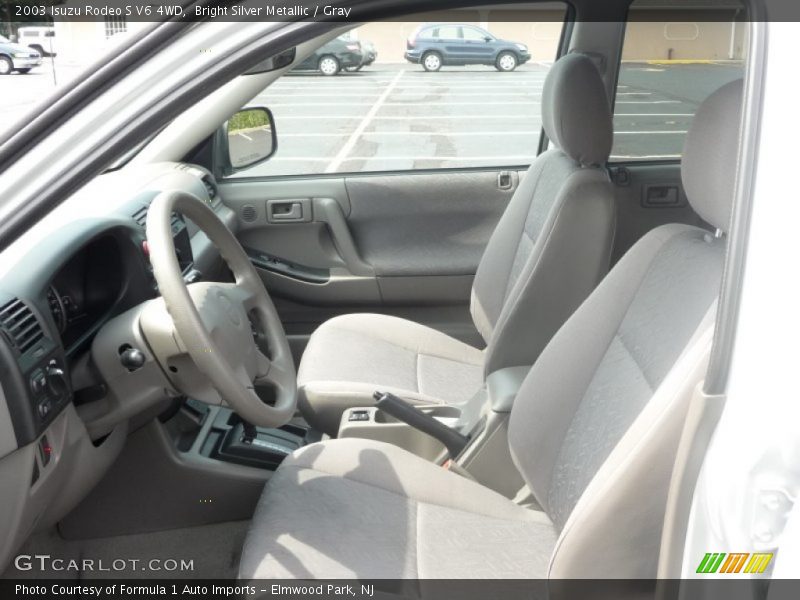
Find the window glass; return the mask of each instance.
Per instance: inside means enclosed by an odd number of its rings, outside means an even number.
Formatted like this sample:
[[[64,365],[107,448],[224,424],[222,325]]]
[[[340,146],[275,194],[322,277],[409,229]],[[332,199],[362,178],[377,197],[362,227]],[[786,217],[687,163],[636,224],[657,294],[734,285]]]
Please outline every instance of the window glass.
[[[306,70],[295,69],[258,94],[247,106],[265,106],[273,111],[278,143],[277,152],[267,161],[237,173],[232,177],[284,176],[455,168],[523,167],[531,163],[537,154],[541,127],[541,94],[544,79],[557,54],[564,13],[563,9],[542,15],[541,10],[528,13],[526,22],[518,9],[505,22],[495,18],[483,23],[477,9],[466,24],[485,24],[490,33],[513,44],[526,44],[533,58],[509,73],[496,70],[492,44],[486,44],[488,52],[481,57],[474,52],[470,59],[482,64],[452,65],[447,60],[458,61],[458,48],[427,39],[419,22],[370,22],[358,28],[357,39],[371,51],[364,66],[345,66],[336,76],[323,76],[315,67],[320,60],[305,60]],[[424,50],[427,43],[445,56],[444,66],[437,72],[426,72],[421,64],[404,59],[407,52]]]
[[[437,28],[435,32],[434,37],[440,39],[458,39],[461,37],[459,33],[460,28],[456,26],[445,25]]]
[[[477,41],[484,41],[488,34],[488,33],[469,27],[462,27],[462,33],[464,40]]]
[[[729,81],[743,77],[747,45],[747,28],[742,11],[719,10],[706,21],[686,22],[684,13],[679,19],[668,11],[637,12],[638,1],[631,6],[631,20],[627,25],[615,101],[613,161],[640,160],[671,160],[680,158],[686,133],[698,106],[714,91]]]

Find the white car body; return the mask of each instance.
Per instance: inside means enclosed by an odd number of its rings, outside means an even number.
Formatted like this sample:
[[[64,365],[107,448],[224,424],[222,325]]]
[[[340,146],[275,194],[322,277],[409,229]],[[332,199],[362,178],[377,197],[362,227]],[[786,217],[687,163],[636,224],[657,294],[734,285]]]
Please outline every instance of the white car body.
[[[35,49],[43,56],[55,56],[57,53],[57,44],[55,36],[55,29],[52,27],[46,27],[33,26],[29,27],[22,27],[18,29],[17,34],[18,43]]]

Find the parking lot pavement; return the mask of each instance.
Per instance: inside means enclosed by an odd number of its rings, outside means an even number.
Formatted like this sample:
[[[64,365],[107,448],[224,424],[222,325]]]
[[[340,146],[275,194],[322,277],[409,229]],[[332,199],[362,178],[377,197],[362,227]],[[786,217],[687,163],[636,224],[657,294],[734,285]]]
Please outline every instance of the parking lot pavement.
[[[333,78],[309,73],[286,75],[252,102],[271,108],[275,116],[279,147],[274,159],[249,171],[248,175],[323,173],[491,165],[526,164],[536,155],[539,137],[541,88],[548,69],[545,65],[531,64],[510,73],[501,73],[492,68],[480,67],[443,69],[429,74],[416,65],[375,65],[356,73],[342,73]]]
[[[275,116],[278,139],[278,152],[267,162],[241,173],[245,176],[286,175],[481,166],[520,166],[529,164],[536,154],[541,126],[540,109],[542,87],[549,65],[530,62],[511,73],[501,73],[490,67],[446,67],[435,73],[426,73],[417,64],[373,65],[357,72],[326,77],[313,73],[289,73],[256,97],[251,104],[271,107]],[[621,70],[616,101],[614,159],[639,158],[674,158],[680,155],[686,130],[698,105],[712,90],[742,74],[741,64],[668,64],[624,63]],[[0,76],[0,132],[44,100],[51,91],[81,73],[81,67],[60,64],[55,60],[55,84],[50,60],[27,75]]]
[[[436,73],[426,73],[417,65],[376,65],[358,72],[326,77],[311,73],[286,75],[252,101],[274,111],[279,143],[278,153],[268,162],[242,173],[246,176],[283,175],[478,166],[512,166],[529,164],[536,154],[541,126],[541,91],[549,66],[544,64],[528,64],[512,73],[501,73],[488,67],[446,68]],[[679,157],[688,125],[699,103],[714,89],[741,74],[741,66],[712,64],[668,65],[622,64],[616,103],[614,159]]]
[[[14,73],[10,75],[0,77],[0,134],[24,120],[28,114],[40,110],[40,103],[46,103],[47,99],[53,92],[73,79],[83,71],[83,66],[61,62],[58,58],[45,58],[42,65],[33,69],[29,74]]]
[[[697,64],[666,64],[624,63],[620,71],[615,107],[613,160],[638,159],[672,159],[680,157],[686,132],[693,116],[698,107],[709,94],[726,83],[743,76],[743,63]]]

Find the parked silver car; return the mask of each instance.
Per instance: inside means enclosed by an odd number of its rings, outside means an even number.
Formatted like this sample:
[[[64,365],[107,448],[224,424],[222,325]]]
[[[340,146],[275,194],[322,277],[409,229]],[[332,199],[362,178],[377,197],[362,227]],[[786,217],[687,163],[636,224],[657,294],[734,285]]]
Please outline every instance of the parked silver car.
[[[6,75],[10,74],[14,71],[21,73],[28,73],[31,69],[40,65],[42,61],[41,54],[33,49],[14,43],[0,35],[0,75]]]

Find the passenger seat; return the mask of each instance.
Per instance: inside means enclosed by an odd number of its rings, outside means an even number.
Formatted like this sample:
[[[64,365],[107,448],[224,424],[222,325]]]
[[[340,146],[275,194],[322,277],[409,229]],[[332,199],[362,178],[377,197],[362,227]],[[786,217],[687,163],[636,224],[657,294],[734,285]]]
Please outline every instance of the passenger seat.
[[[612,145],[612,115],[603,82],[592,60],[586,54],[574,53],[557,60],[546,77],[541,100],[543,128],[553,147],[536,158],[507,207],[487,245],[474,280],[470,310],[475,324],[488,347],[483,351],[422,325],[396,317],[374,314],[351,314],[330,319],[312,334],[298,370],[299,405],[306,420],[316,428],[335,437],[343,411],[350,407],[373,405],[372,393],[378,388],[416,404],[466,402],[480,390],[487,375],[504,367],[532,365],[553,335],[593,289],[608,270],[615,225],[614,195],[605,167]]]

